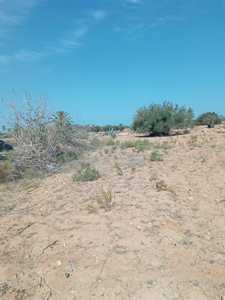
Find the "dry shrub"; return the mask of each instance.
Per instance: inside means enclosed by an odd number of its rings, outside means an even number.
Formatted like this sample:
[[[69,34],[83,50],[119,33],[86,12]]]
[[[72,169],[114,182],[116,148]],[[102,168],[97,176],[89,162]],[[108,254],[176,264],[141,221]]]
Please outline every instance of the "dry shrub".
[[[60,163],[77,158],[81,150],[82,146],[78,140],[75,131],[76,131],[69,116],[63,112],[59,112],[52,116],[49,115],[47,111],[46,106],[43,102],[37,105],[32,105],[32,102],[29,98],[25,103],[23,110],[18,110],[15,106],[11,106],[13,115],[13,124],[12,133],[16,146],[13,155],[13,159],[17,172],[21,174],[25,173],[27,169],[41,171],[50,171],[55,170],[59,163]]]
[[[11,178],[12,174],[14,169],[12,163],[8,160],[0,162],[0,183],[4,182]]]
[[[114,166],[116,171],[117,175],[122,176],[123,175],[123,171],[118,162],[115,162]]]
[[[162,180],[158,181],[156,183],[156,188],[158,192],[163,191],[167,191],[168,189],[168,187],[166,183]]]
[[[106,190],[102,188],[101,193],[101,195],[97,198],[97,202],[98,202],[100,208],[105,210],[107,212],[111,211],[112,207],[113,209],[114,203],[113,198],[113,194],[111,190]]]
[[[147,140],[139,140],[135,141],[129,140],[131,141],[126,141],[122,143],[120,144],[122,145],[120,145],[122,149],[133,148],[138,152],[142,152],[146,150],[149,150],[152,146],[152,144]]]

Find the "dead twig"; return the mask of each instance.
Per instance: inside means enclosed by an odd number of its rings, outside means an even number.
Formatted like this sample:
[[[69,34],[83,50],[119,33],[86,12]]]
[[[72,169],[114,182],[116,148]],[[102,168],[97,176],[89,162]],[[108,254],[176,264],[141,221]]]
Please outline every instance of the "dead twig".
[[[102,275],[104,271],[106,265],[108,261],[112,254],[113,250],[112,248],[107,254],[105,258],[102,263],[99,273],[96,278],[95,280],[92,284],[90,289],[92,290],[97,288],[97,287],[101,280]]]
[[[58,243],[60,241],[56,240],[55,241],[46,246],[43,250],[42,249],[41,255],[44,254],[44,253],[47,249],[52,247]]]
[[[36,223],[34,222],[35,223],[30,223],[26,226],[25,227],[18,230],[18,235],[22,234],[22,233]]]
[[[39,286],[41,289],[44,285],[48,288],[49,292],[48,290],[48,295],[47,295],[45,300],[49,300],[53,295],[53,293],[52,289],[48,284],[46,280],[46,278],[41,276]]]
[[[53,295],[51,290],[50,292],[49,290],[49,294],[46,299],[47,300],[49,300],[52,296]]]

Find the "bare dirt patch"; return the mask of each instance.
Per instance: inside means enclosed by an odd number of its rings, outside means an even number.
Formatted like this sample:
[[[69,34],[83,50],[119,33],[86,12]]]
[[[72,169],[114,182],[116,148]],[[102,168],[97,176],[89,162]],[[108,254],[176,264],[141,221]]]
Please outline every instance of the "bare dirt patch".
[[[184,300],[220,300],[225,294],[225,134],[224,128],[206,129],[199,127],[189,134],[164,138],[151,138],[149,142],[162,144],[166,142],[172,147],[157,147],[164,159],[157,161],[151,161],[151,148],[140,151],[134,148],[122,148],[118,144],[106,146],[107,150],[101,149],[87,157],[87,162],[99,171],[101,178],[92,182],[73,182],[73,177],[78,168],[72,165],[63,172],[40,181],[27,184],[0,185],[0,298],[4,300],[42,299],[47,300],[103,299]],[[121,142],[136,138],[128,134],[117,138]]]

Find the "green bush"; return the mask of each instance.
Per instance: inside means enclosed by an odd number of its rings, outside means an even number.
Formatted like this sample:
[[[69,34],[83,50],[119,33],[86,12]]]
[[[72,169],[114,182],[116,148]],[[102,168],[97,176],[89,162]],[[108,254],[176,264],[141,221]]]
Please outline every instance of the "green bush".
[[[150,159],[152,161],[163,161],[163,159],[162,154],[157,151],[153,151],[151,154]]]
[[[220,124],[222,123],[223,117],[219,116],[217,113],[213,112],[208,112],[201,114],[196,120],[196,125],[207,125],[209,129],[210,128],[213,128],[215,125]]]
[[[83,166],[79,172],[77,173],[79,174],[74,175],[73,180],[73,181],[78,182],[83,182],[94,181],[100,178],[100,175],[98,171],[94,168],[91,168],[88,164],[87,166]]]
[[[169,135],[171,129],[181,129],[191,127],[193,126],[193,111],[191,108],[179,107],[178,105],[174,105],[168,102],[164,102],[163,104],[153,104],[147,107],[144,107],[138,110],[134,119],[133,126],[134,130],[139,133],[143,133],[156,136]]]

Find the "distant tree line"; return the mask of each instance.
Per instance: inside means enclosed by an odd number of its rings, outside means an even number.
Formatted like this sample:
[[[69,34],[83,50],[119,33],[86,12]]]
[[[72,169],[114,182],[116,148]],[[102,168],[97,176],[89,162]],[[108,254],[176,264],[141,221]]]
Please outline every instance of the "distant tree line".
[[[111,131],[115,131],[115,132],[124,130],[125,129],[130,127],[122,124],[118,124],[120,125],[106,125],[102,126],[96,125],[89,125],[88,127],[90,131],[98,133],[99,132],[104,132],[106,133]]]
[[[144,134],[148,136],[169,136],[173,130],[185,129],[182,132],[196,125],[202,125],[211,128],[224,121],[224,117],[214,112],[206,112],[195,118],[192,108],[183,106],[179,106],[170,102],[164,102],[161,104],[151,104],[148,106],[140,108],[136,113],[131,127],[122,124],[114,125],[103,125],[105,126],[91,125],[84,126],[74,124],[69,114],[63,111],[59,111],[50,116],[43,104],[33,106],[29,99],[22,110],[13,109],[11,115],[13,122],[11,128],[2,127],[0,131],[0,139],[1,145],[0,152],[0,180],[11,178],[12,179],[23,177],[25,173],[39,174],[42,170],[51,171],[57,169],[61,164],[78,158],[84,149],[92,149],[98,144],[94,140],[95,136],[90,134],[91,131],[96,133],[103,132],[109,135],[113,138],[120,132],[127,128],[132,128],[135,132]],[[3,152],[9,148],[10,144],[12,141],[11,154]],[[93,137],[93,146],[91,143]]]
[[[56,123],[57,138],[64,141],[69,139],[67,135],[71,136],[72,128],[77,129],[84,129],[88,131],[97,133],[102,132],[110,134],[122,131],[127,128],[131,128],[138,133],[143,133],[149,135],[158,136],[169,135],[173,129],[182,129],[191,128],[196,125],[204,125],[211,129],[216,125],[220,124],[225,120],[224,116],[220,115],[215,112],[207,112],[202,114],[196,118],[194,118],[194,113],[192,107],[179,106],[170,102],[164,102],[161,104],[153,104],[140,108],[136,113],[131,127],[124,125],[121,123],[117,125],[113,124],[103,125],[105,126],[95,125],[88,125],[84,126],[78,125],[74,125],[70,116],[66,113],[62,111],[55,114],[51,120],[48,120],[49,123]],[[6,130],[6,126],[2,126],[2,130],[0,130],[0,137],[7,137],[10,133],[11,130],[16,131],[16,126],[12,129]]]

